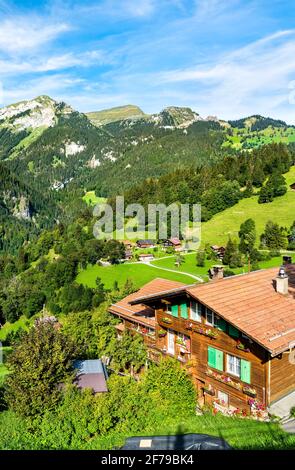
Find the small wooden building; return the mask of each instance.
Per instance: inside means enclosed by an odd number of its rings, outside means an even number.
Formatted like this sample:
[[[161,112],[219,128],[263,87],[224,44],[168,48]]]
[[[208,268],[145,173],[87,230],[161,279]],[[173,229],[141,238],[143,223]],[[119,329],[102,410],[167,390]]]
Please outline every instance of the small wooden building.
[[[163,241],[163,245],[166,249],[166,247],[170,247],[174,248],[175,251],[181,251],[182,249],[182,245],[181,241],[177,238],[171,238]]]
[[[155,242],[153,240],[147,239],[145,240],[141,239],[136,242],[138,248],[153,248],[155,246]]]

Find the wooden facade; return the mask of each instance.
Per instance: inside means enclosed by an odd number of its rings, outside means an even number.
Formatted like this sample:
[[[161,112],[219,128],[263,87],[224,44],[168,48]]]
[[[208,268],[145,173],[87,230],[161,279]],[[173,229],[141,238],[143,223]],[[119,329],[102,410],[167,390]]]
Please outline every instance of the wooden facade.
[[[141,326],[135,322],[128,319],[128,314],[120,316],[124,323],[125,327],[143,335],[148,351],[149,358],[154,361],[158,361],[161,356],[170,356],[178,359],[191,375],[197,388],[200,404],[209,404],[216,403],[229,408],[243,410],[250,412],[254,402],[259,405],[267,407],[273,402],[295,390],[295,366],[290,360],[290,353],[286,351],[272,357],[271,352],[239,330],[226,320],[187,292],[181,290],[177,292],[168,292],[155,298],[145,298],[144,305],[154,312],[153,325],[151,325],[151,318],[148,319],[150,330],[143,330]],[[145,322],[141,316],[140,322]],[[109,310],[117,315],[116,311]]]

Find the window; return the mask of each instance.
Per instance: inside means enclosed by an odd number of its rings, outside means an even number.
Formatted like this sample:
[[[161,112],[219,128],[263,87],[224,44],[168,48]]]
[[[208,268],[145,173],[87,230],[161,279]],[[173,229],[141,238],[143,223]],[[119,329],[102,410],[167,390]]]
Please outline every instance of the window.
[[[229,335],[233,337],[239,337],[239,330],[237,330],[234,326],[230,325],[229,326]]]
[[[206,324],[213,326],[214,326],[214,314],[211,309],[206,308]]]
[[[170,314],[171,314],[172,307],[171,304],[167,304],[166,307],[166,312]]]
[[[241,369],[241,361],[240,359],[236,357],[231,355],[227,355],[227,372],[228,372],[235,376],[240,377]]]
[[[190,318],[195,321],[200,322],[201,322],[201,304],[200,304],[195,301],[191,301],[190,310]]]
[[[188,319],[188,307],[186,302],[180,305],[180,313],[182,318],[187,319]]]
[[[223,352],[210,346],[208,346],[208,364],[209,366],[219,370],[222,371],[223,371]]]
[[[248,361],[235,357],[236,356],[227,355],[227,372],[228,372],[238,377],[244,382],[248,383],[249,385],[251,382],[251,363]]]
[[[221,403],[223,405],[227,406],[229,402],[229,398],[228,394],[225,393],[221,391],[217,391],[217,396]]]

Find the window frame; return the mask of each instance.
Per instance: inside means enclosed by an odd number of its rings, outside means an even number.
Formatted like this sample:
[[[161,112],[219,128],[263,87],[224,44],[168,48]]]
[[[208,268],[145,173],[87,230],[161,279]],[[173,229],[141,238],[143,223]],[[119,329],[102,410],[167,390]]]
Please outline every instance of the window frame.
[[[226,372],[240,379],[241,377],[241,358],[238,357],[227,353],[226,356]],[[229,368],[230,366],[230,358],[232,358],[237,361],[238,361],[239,365],[238,369],[239,371],[239,373],[234,372]],[[235,368],[236,370],[236,365]]]
[[[201,323],[202,321],[201,304],[195,300],[191,300],[190,303],[190,309],[189,316],[192,321],[197,321],[195,322]],[[194,312],[198,318],[193,318],[192,313]],[[193,309],[192,306],[194,304],[196,308],[196,310]]]

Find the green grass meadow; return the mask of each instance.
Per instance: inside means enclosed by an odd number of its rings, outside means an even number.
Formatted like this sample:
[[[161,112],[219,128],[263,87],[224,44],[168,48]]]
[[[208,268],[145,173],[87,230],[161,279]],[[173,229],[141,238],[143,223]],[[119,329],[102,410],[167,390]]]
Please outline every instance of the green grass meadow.
[[[207,222],[202,223],[201,229],[202,245],[208,243],[212,244],[225,245],[230,235],[233,238],[238,238],[238,233],[240,226],[246,219],[251,218],[256,221],[257,239],[257,246],[259,243],[259,236],[263,233],[266,223],[270,220],[277,223],[281,226],[290,227],[295,219],[295,192],[289,188],[290,184],[295,183],[295,166],[293,166],[289,172],[284,175],[287,181],[288,189],[287,193],[283,196],[276,198],[273,202],[265,204],[258,204],[258,196],[253,196],[250,198],[240,200],[236,205],[217,214]]]
[[[145,284],[157,278],[164,278],[185,283],[185,284],[194,282],[194,279],[181,273],[173,273],[149,266],[142,263],[136,264],[129,263],[109,266],[90,265],[84,270],[79,273],[76,279],[77,282],[92,288],[96,286],[95,282],[97,277],[101,278],[106,288],[112,288],[116,280],[121,288],[129,278],[137,289]]]

